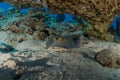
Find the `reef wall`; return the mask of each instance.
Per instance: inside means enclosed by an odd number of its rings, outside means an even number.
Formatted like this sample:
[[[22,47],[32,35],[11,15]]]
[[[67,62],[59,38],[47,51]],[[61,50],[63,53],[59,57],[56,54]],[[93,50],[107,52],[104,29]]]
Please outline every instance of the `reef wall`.
[[[31,0],[2,0],[5,1],[12,3],[11,4],[16,6],[18,8],[25,8],[29,7],[42,8],[46,8],[44,9],[49,10],[49,13],[56,14],[62,14],[66,13],[76,16],[78,19],[80,23],[82,18],[83,18],[89,23],[86,25],[90,27],[87,27],[86,31],[86,35],[91,38],[96,38],[105,40],[110,41],[111,41],[113,37],[112,36],[112,35],[108,33],[108,28],[110,24],[111,24],[114,17],[119,14],[120,10],[120,1],[118,0],[33,0],[35,1]]]

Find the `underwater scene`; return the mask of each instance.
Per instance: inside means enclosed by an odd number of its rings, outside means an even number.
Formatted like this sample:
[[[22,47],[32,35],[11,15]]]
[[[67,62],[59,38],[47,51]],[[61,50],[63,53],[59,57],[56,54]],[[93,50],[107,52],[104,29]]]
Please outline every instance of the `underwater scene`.
[[[120,80],[120,0],[0,0],[0,80]]]

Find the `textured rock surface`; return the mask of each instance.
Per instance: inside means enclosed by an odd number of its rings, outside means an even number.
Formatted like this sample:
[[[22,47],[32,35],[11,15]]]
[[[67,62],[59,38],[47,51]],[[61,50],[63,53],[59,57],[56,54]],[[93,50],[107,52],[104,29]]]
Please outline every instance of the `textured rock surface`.
[[[100,51],[96,56],[97,61],[104,66],[109,67],[119,67],[120,65],[120,51],[112,49],[105,49],[101,51]]]
[[[33,44],[37,45],[37,40],[36,42],[31,40],[32,41],[26,41],[22,43],[18,44],[21,45],[19,48],[22,47],[18,52],[12,52],[4,54],[1,53],[0,56],[1,56],[0,61],[0,76],[2,80],[45,80],[88,80],[119,80],[120,78],[120,71],[119,73],[120,68],[117,66],[118,67],[117,69],[113,68],[105,67],[98,62],[95,58],[95,56],[97,57],[101,55],[101,62],[103,58],[103,60],[113,60],[113,61],[117,59],[117,55],[116,57],[115,55],[119,54],[115,51],[119,50],[120,46],[119,44],[106,42],[99,41],[95,41],[85,40],[82,42],[84,43],[82,47],[81,45],[81,48],[70,49],[58,48],[46,49],[45,46],[45,42],[40,41],[41,44],[33,48],[37,48],[33,50],[30,47],[34,45]],[[27,49],[21,49],[25,46],[23,45],[27,45],[25,48]],[[110,57],[109,59],[108,59],[107,55],[111,56]],[[111,51],[110,52],[108,48],[110,48]],[[112,56],[114,57],[112,59],[111,55]],[[30,44],[27,43],[30,42]]]
[[[16,49],[19,50],[27,50],[25,49],[34,50],[39,50],[43,47],[47,47],[45,45],[41,44],[41,41],[29,40],[27,40],[22,42],[18,44],[17,43]],[[41,46],[42,46],[42,47],[41,48]]]
[[[17,34],[10,31],[4,32],[6,31],[0,31],[0,42],[6,43],[6,44],[14,47],[19,43],[26,40],[32,39],[32,37],[26,34]]]

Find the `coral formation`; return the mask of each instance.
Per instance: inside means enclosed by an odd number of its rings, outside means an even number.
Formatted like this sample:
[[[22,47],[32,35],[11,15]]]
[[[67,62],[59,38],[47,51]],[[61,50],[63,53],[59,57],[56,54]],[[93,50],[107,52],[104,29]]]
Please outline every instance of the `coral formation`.
[[[25,7],[23,5],[25,2],[27,6],[27,3],[29,3],[29,6],[33,6],[34,5],[34,7],[37,6],[35,7],[39,6],[40,7],[38,8],[43,7],[49,8],[52,13],[69,13],[74,15],[78,15],[82,16],[81,15],[85,17],[88,21],[89,22],[91,23],[89,24],[95,25],[102,22],[104,23],[108,23],[112,21],[113,17],[117,14],[119,14],[120,7],[119,4],[119,0],[101,0],[103,1],[99,0],[83,0],[85,1],[81,0],[83,1],[79,0],[33,0],[35,1],[29,0],[26,1],[22,0],[23,1],[15,0],[5,0],[3,1],[8,1],[14,4],[15,6],[17,2],[17,5]],[[95,21],[96,23],[93,22]],[[35,4],[37,5],[35,5],[33,4]]]
[[[8,1],[17,6],[22,7],[28,7],[28,6],[40,8],[44,8],[49,9],[49,13],[61,14],[68,13],[70,14],[78,17],[79,16],[86,19],[91,26],[92,24],[92,26],[94,29],[88,32],[87,33],[87,34],[91,34],[92,35],[87,35],[87,36],[96,38],[105,40],[110,41],[112,41],[112,37],[109,37],[113,35],[111,35],[107,32],[108,28],[111,23],[113,18],[114,18],[115,15],[119,14],[120,8],[119,4],[119,0],[101,0],[103,1],[99,0],[83,0],[85,1],[77,0],[71,0],[73,1],[69,0],[34,0],[36,1],[28,0],[27,1],[21,0],[23,1],[15,0],[6,0],[4,1]],[[102,36],[98,36],[98,35],[104,35]],[[101,30],[103,33],[101,34]],[[82,21],[80,20],[79,20],[80,22],[79,23]],[[106,37],[107,37],[107,39],[105,38]],[[89,26],[88,24],[87,26]],[[96,33],[93,33],[94,32]],[[103,37],[104,36],[105,36],[105,37]]]
[[[89,24],[86,29],[86,34],[85,35],[90,38],[94,38],[107,41],[113,41],[113,35],[111,35],[108,31],[107,33],[107,29],[104,27],[99,28],[100,26],[99,25],[95,27],[94,27]]]
[[[38,34],[35,33],[40,31],[36,31],[34,34],[33,28],[31,29],[32,28],[24,29],[27,31],[23,31],[21,27],[21,29],[18,28],[17,30],[15,27],[11,28],[12,31],[20,33],[27,33],[32,35],[33,33],[35,36],[39,36],[43,35],[41,38],[43,39],[45,37],[42,37],[47,35],[45,34],[44,33],[46,32],[53,35],[61,36],[62,32],[61,31],[67,28],[69,28],[64,32],[70,33],[68,32],[75,32],[75,30],[79,30],[81,31],[81,27],[83,30],[83,27],[85,31],[82,30],[85,34],[84,35],[90,38],[94,38],[109,41],[113,41],[114,37],[113,35],[108,32],[108,28],[111,23],[112,23],[112,19],[118,14],[119,14],[120,8],[119,4],[119,0],[108,0],[110,1],[104,0],[99,0],[95,1],[87,0],[83,1],[75,0],[74,1],[68,0],[33,0],[35,1],[30,0],[24,1],[26,0],[19,1],[21,0],[3,0],[9,2],[13,5],[20,9],[21,8],[27,8],[32,7],[30,8],[35,8],[34,10],[30,10],[30,12],[28,12],[28,16],[30,16],[38,19],[39,21],[40,19],[45,22],[42,22],[40,21],[41,24],[45,23],[45,27],[44,30],[41,31],[44,31]],[[57,25],[61,24],[60,25],[64,23],[58,22],[61,21],[67,21],[64,19],[66,16],[66,15],[70,17],[69,14],[73,15],[78,20],[77,27],[76,29],[76,22],[72,22],[74,23],[72,28],[70,28],[72,26],[70,25],[66,26],[58,28],[59,26]],[[40,12],[39,10],[43,10],[45,12]],[[69,18],[70,21],[73,18]],[[53,18],[53,16],[58,16],[56,17]],[[51,19],[50,16],[52,16],[52,17]],[[51,28],[48,29],[48,27],[49,27]],[[30,21],[32,21],[31,19]],[[32,25],[34,24],[30,24]],[[32,27],[34,26],[30,26]],[[46,29],[47,26],[47,30]],[[70,30],[72,29],[72,31]],[[37,37],[36,39],[38,39]],[[58,23],[55,23],[56,22]],[[66,22],[65,24],[66,25]]]
[[[15,33],[20,34],[27,34],[35,36],[34,37],[34,39],[38,39],[39,37],[39,40],[42,40],[46,38],[49,34],[50,33],[47,33],[46,29],[45,31],[45,27],[44,23],[43,23],[37,19],[35,18],[28,17],[24,17],[22,18],[16,22],[11,23],[7,26],[7,30],[10,30]]]

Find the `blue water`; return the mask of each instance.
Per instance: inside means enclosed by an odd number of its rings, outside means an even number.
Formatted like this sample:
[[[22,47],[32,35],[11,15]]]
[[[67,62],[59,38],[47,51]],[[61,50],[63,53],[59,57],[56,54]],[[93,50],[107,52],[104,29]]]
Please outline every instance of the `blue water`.
[[[14,7],[9,4],[5,2],[0,2],[0,8],[1,12],[5,12],[11,9],[14,9]]]
[[[74,17],[72,15],[68,14],[49,14],[48,17],[51,18],[59,18],[59,21],[67,22],[71,22],[75,19],[73,19]]]
[[[21,9],[20,12],[20,13],[27,14],[30,9],[28,8],[23,8],[25,9]]]
[[[117,15],[113,20],[111,26],[110,24],[110,28],[114,28],[112,29],[117,30],[117,27],[119,27],[117,22],[118,20],[119,18],[120,20],[120,15]]]

